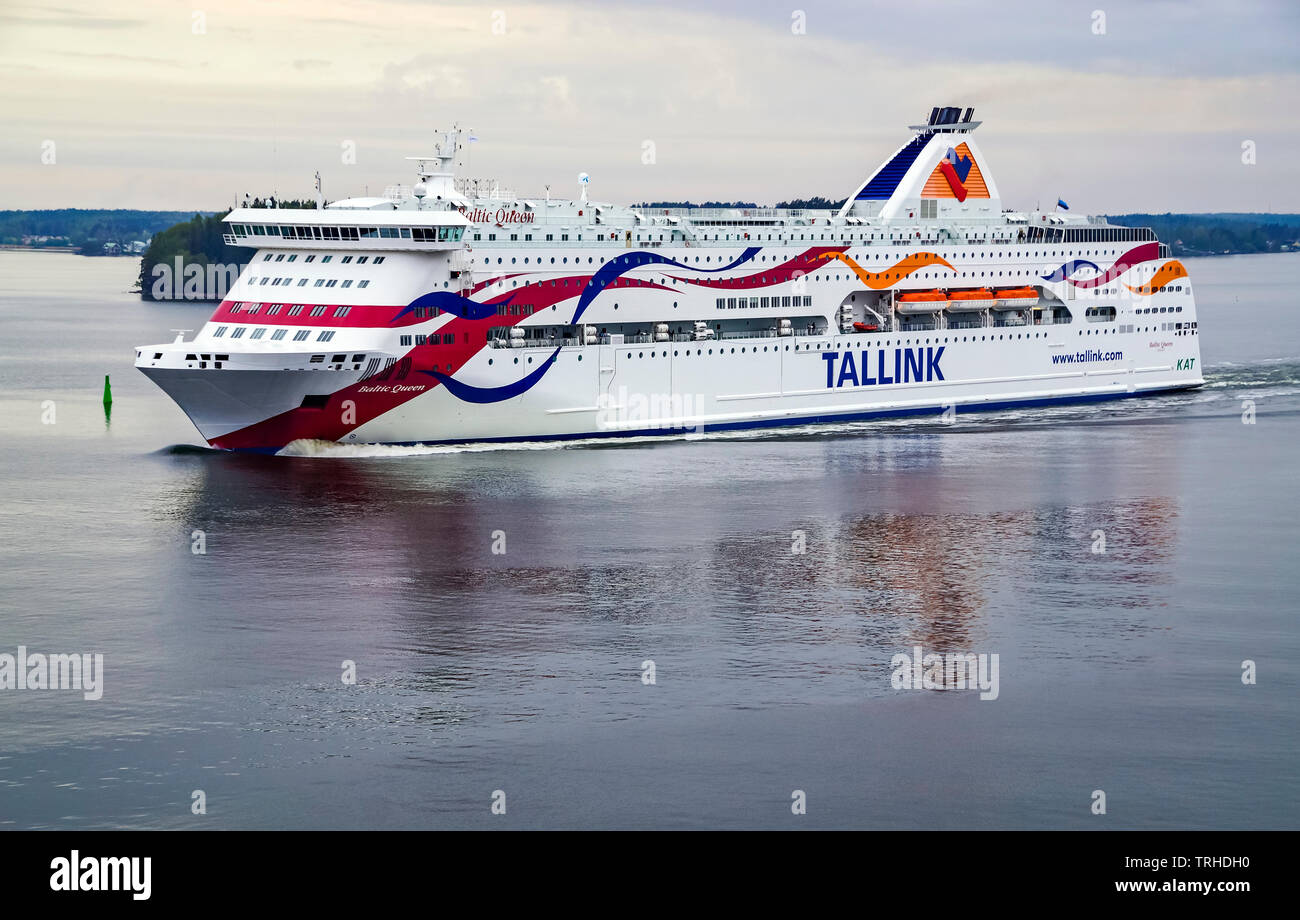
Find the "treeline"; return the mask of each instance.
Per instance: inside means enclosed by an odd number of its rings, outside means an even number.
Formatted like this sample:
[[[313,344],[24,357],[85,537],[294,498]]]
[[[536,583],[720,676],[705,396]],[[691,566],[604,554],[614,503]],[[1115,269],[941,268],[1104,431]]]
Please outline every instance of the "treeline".
[[[189,213],[182,211],[156,211],[113,209],[51,209],[47,210],[0,210],[0,244],[11,245],[78,247],[85,254],[100,254],[106,241],[124,244],[136,241],[147,241],[152,235],[186,218]]]
[[[157,278],[154,270],[157,265],[165,266],[167,272],[174,276],[177,257],[185,268],[197,264],[208,278],[207,265],[230,266],[244,264],[252,254],[251,250],[226,244],[224,240],[225,226],[222,219],[230,212],[226,211],[212,215],[195,213],[189,220],[185,220],[156,233],[142,257],[138,281],[142,299],[155,301],[154,289]],[[276,203],[278,208],[292,209],[315,208],[315,202],[296,200]],[[209,291],[204,299],[218,298],[222,294]],[[183,278],[173,278],[173,283],[179,290]]]
[[[742,202],[738,201],[732,202],[708,201],[701,203],[697,203],[686,201],[660,201],[656,202],[644,202],[631,205],[633,208],[654,209],[685,208],[756,208],[760,206],[752,202]]]
[[[1167,214],[1128,214],[1107,216],[1112,223],[1127,226],[1150,227],[1161,241],[1170,245],[1173,254],[1187,256],[1288,251],[1300,248],[1300,215],[1244,214]]]
[[[644,202],[630,205],[635,208],[650,209],[680,208],[753,209],[770,206],[760,205],[754,202],[734,201],[730,202],[708,201],[701,203],[686,201],[662,201],[658,202]],[[843,203],[843,199],[831,199],[815,197],[807,199],[797,199],[782,201],[771,207],[794,209],[839,209]]]
[[[1300,249],[1300,214],[1234,213],[1169,213],[1161,214],[1132,213],[1106,216],[1111,223],[1122,226],[1150,227],[1161,241],[1170,245],[1173,254],[1187,256],[1294,251]],[[643,208],[751,208],[768,207],[752,202],[706,202],[674,201],[642,203],[633,206]],[[777,202],[775,208],[825,210],[839,210],[844,200],[813,197]]]
[[[91,231],[96,225],[97,215],[110,215],[115,221],[135,220],[134,226],[152,227],[155,221],[170,219],[170,225],[152,232],[152,241],[142,257],[139,280],[142,298],[153,301],[154,266],[165,265],[173,274],[178,256],[183,266],[236,266],[247,260],[252,253],[244,248],[229,246],[223,241],[225,212],[218,214],[195,213],[187,219],[174,220],[177,212],[107,211],[81,211],[70,209],[62,211],[34,212],[0,212],[0,242],[7,228],[29,227],[43,233],[72,226],[72,220]],[[1107,219],[1120,226],[1149,227],[1178,255],[1198,255],[1288,251],[1300,248],[1300,215],[1242,214],[1166,214],[1113,214]],[[641,203],[633,206],[648,209],[677,208],[759,208],[755,202],[687,201]],[[777,202],[775,208],[838,209],[843,201],[818,197]],[[314,201],[299,200],[276,202],[279,208],[315,208]],[[13,215],[23,215],[27,222],[23,224]]]
[[[197,213],[189,220],[177,224],[155,234],[141,261],[139,285],[143,300],[157,300],[154,295],[155,265],[163,265],[167,273],[174,273],[177,257],[183,266],[198,265],[206,271],[206,266],[240,264],[242,255],[246,261],[248,253],[223,241],[224,227],[222,220],[229,211],[207,216]],[[175,283],[179,285],[181,278],[176,278]]]

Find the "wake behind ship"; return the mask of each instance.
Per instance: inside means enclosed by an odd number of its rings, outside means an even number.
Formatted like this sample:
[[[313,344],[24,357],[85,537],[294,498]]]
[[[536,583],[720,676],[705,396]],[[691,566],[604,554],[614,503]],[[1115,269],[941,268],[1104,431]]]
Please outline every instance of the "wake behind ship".
[[[214,448],[274,452],[297,440],[413,444],[604,437],[766,427],[1136,396],[1202,385],[1196,311],[1187,271],[1149,231],[1068,213],[1004,210],[998,187],[974,138],[973,109],[940,108],[837,209],[684,209],[617,206],[579,199],[526,198],[454,176],[460,133],[447,132],[434,155],[418,158],[418,183],[375,197],[346,199],[315,210],[238,208],[225,217],[227,243],[256,250],[235,284],[193,340],[138,347],[135,364],[173,398]]]

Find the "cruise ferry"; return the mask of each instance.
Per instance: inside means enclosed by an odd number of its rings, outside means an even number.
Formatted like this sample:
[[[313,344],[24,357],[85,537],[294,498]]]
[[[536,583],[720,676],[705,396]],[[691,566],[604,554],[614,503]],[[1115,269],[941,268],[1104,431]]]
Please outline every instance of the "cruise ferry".
[[[904,415],[940,414],[1137,396],[1202,386],[1195,301],[1186,269],[1151,232],[1060,210],[1009,211],[973,132],[980,126],[971,108],[940,107],[836,209],[622,207],[588,199],[585,174],[576,199],[522,196],[455,175],[462,133],[444,132],[432,155],[416,158],[416,183],[309,209],[238,207],[225,218],[225,241],[253,251],[224,300],[192,339],[138,347],[135,364],[179,405],[212,447],[274,453],[297,441],[411,444],[595,438],[774,427]]]

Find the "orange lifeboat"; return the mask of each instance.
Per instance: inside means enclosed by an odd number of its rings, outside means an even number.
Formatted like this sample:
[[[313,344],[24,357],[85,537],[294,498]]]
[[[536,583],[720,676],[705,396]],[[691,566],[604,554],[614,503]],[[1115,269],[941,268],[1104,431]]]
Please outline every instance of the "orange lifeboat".
[[[1021,309],[1036,306],[1039,299],[1038,291],[1032,287],[1021,287],[1023,288],[1000,289],[996,291],[997,309]]]
[[[906,315],[935,313],[943,309],[947,301],[946,296],[939,290],[917,292],[910,292],[897,295],[896,300],[896,308],[898,312]]]
[[[965,312],[978,311],[991,308],[997,303],[997,298],[991,290],[985,289],[951,291],[947,298],[947,309],[952,312]]]

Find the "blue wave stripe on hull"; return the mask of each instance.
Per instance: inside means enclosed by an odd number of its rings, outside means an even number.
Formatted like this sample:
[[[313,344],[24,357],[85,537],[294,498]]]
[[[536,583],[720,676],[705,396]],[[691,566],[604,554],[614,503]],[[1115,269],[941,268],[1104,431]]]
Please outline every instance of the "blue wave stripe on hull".
[[[609,284],[627,272],[646,264],[661,264],[704,273],[716,273],[729,270],[753,259],[762,247],[748,247],[729,264],[710,268],[689,265],[652,252],[642,250],[614,257],[594,274],[582,291],[571,322],[576,324],[594,299]]]
[[[540,381],[550,367],[556,360],[561,347],[556,347],[552,354],[542,362],[540,366],[521,379],[508,384],[496,387],[477,387],[457,380],[453,377],[442,372],[431,370],[420,371],[435,378],[454,396],[463,401],[481,404],[500,402],[523,394]]]

